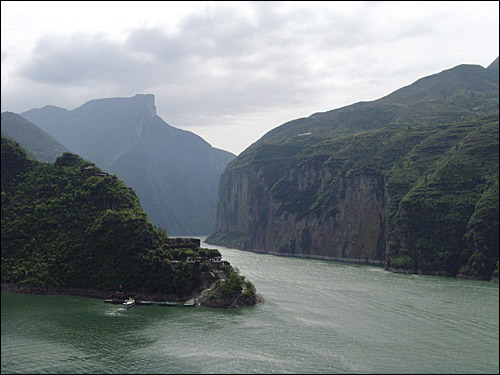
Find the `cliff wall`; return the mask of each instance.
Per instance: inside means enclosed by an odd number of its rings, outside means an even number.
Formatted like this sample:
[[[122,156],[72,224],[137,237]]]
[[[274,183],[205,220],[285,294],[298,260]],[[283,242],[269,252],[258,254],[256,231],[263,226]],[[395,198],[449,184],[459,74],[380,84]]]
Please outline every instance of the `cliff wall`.
[[[223,175],[221,183],[217,232],[211,237],[212,241],[220,240],[242,249],[284,255],[312,257],[322,259],[346,260],[378,264],[385,262],[385,242],[387,234],[387,207],[390,200],[386,187],[385,177],[378,175],[359,175],[341,178],[332,188],[331,184],[333,171],[317,165],[291,168],[278,185],[270,185],[265,172],[261,168],[234,169]],[[297,182],[297,189],[292,194],[304,197],[291,202],[276,187]],[[328,194],[328,201],[321,209],[311,213],[304,214],[323,194]],[[327,193],[327,188],[333,191]]]
[[[496,278],[498,265],[498,112],[474,120],[451,124],[434,124],[417,127],[389,127],[328,140],[310,146],[282,145],[264,145],[241,155],[227,167],[221,177],[216,230],[206,241],[213,244],[272,254],[383,265],[393,271],[487,279]]]

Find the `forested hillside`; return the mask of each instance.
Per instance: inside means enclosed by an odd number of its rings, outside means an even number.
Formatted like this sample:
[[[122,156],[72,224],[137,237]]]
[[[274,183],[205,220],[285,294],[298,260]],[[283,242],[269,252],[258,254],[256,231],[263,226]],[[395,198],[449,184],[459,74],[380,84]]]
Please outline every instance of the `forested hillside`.
[[[165,231],[154,226],[143,211],[135,192],[114,176],[106,173],[92,164],[71,153],[65,153],[52,164],[43,163],[30,159],[19,145],[2,136],[1,153],[1,228],[2,282],[25,286],[84,288],[106,291],[115,291],[121,285],[129,291],[178,299],[190,298],[221,277],[231,279],[233,288],[226,287],[225,293],[236,299],[245,288],[247,304],[256,303],[249,296],[254,289],[250,282],[245,282],[226,261],[218,273],[211,263],[189,265],[186,261],[188,256],[210,259],[221,256],[217,250],[193,248],[188,249],[172,246]]]

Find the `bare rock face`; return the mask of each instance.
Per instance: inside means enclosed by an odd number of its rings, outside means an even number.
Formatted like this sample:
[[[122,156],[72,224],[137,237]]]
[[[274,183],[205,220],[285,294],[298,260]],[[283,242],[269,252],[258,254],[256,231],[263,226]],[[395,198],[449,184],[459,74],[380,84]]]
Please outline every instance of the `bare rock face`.
[[[233,241],[232,245],[243,250],[261,251],[281,255],[302,256],[323,259],[358,261],[377,264],[385,262],[384,246],[387,223],[387,203],[389,199],[385,186],[384,177],[375,175],[358,175],[339,180],[332,190],[331,181],[331,171],[309,168],[295,168],[288,172],[289,180],[280,180],[281,187],[286,184],[295,185],[293,193],[309,201],[291,200],[269,185],[264,171],[255,168],[230,170],[222,176],[217,231],[211,238],[216,241],[219,234],[230,234]],[[304,212],[305,208],[309,209],[311,201],[325,193],[326,186],[332,191],[321,208],[316,213]]]

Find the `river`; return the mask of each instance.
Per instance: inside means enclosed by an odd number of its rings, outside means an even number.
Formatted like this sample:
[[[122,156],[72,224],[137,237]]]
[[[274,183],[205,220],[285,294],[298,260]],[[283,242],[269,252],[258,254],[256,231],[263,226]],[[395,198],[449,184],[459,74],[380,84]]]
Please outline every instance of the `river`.
[[[263,298],[262,304],[246,308],[224,309],[148,306],[138,306],[125,310],[97,299],[69,296],[41,296],[1,292],[1,373],[494,373],[499,374],[499,285],[489,282],[420,275],[394,274],[377,267],[251,253],[201,243],[203,247],[217,248],[227,260],[254,284]]]

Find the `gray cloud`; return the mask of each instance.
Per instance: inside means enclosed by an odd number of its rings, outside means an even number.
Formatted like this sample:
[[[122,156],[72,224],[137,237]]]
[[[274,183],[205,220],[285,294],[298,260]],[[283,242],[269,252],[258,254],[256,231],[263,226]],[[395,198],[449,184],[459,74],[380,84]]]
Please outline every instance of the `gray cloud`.
[[[201,126],[208,118],[213,123],[219,118],[236,123],[239,116],[266,114],[274,110],[294,114],[302,107],[301,117],[313,112],[331,109],[357,101],[376,99],[427,74],[438,72],[436,61],[445,69],[452,66],[451,50],[432,40],[454,31],[439,29],[441,24],[449,25],[454,16],[447,5],[437,5],[435,13],[427,15],[416,6],[379,2],[353,3],[321,2],[315,3],[251,2],[242,4],[218,3],[204,11],[187,14],[174,28],[166,28],[159,24],[129,29],[122,39],[113,39],[105,33],[46,36],[37,40],[31,56],[19,64],[16,71],[20,76],[10,82],[9,97],[22,99],[24,87],[35,84],[37,93],[51,93],[40,97],[38,103],[22,109],[51,104],[73,108],[90,99],[111,96],[132,96],[136,93],[151,93],[156,94],[158,113],[167,113],[174,126]],[[58,91],[62,95],[60,101],[44,102],[50,98],[57,98]],[[11,57],[2,49],[2,63]],[[35,97],[31,94],[24,96],[34,102]],[[2,94],[6,86],[2,81]],[[280,125],[272,122],[266,126]],[[462,60],[456,63],[470,63]]]
[[[20,73],[25,77],[38,82],[63,85],[90,84],[98,80],[104,80],[108,82],[120,81],[127,75],[132,67],[137,67],[137,63],[142,64],[123,52],[120,47],[99,36],[88,37],[81,35],[74,35],[66,39],[53,39],[45,38],[38,41],[35,48],[33,58],[20,69]]]
[[[266,104],[281,103],[283,96],[280,92],[285,88],[289,101],[298,91],[304,97],[308,90],[315,90],[309,83],[322,80],[329,75],[341,74],[340,70],[345,71],[345,55],[352,56],[352,51],[384,38],[385,31],[380,29],[371,18],[371,13],[365,10],[355,21],[349,14],[316,12],[313,7],[287,8],[278,3],[257,3],[253,5],[253,16],[244,18],[234,7],[226,5],[217,8],[217,12],[188,15],[180,24],[176,33],[169,33],[157,27],[132,30],[124,43],[112,42],[102,35],[85,36],[77,34],[63,39],[45,38],[38,41],[32,59],[20,68],[20,73],[26,78],[42,83],[90,86],[100,85],[135,86],[140,91],[156,85],[181,88],[189,101],[200,95],[209,95],[209,101],[224,96],[233,104],[254,106],[262,97],[262,93],[266,92],[265,99]],[[417,35],[426,29],[415,23],[408,23],[396,32],[389,33],[392,40],[409,35]],[[244,95],[247,99],[239,100]]]
[[[165,62],[172,62],[184,59],[188,53],[188,48],[181,38],[174,36],[170,36],[160,29],[156,28],[145,28],[141,29],[135,30],[129,35],[125,44],[125,48],[134,51],[140,52],[151,55]]]

